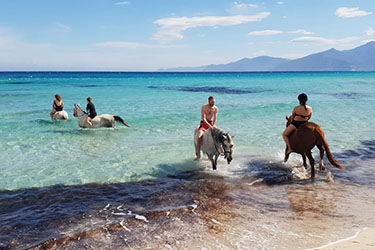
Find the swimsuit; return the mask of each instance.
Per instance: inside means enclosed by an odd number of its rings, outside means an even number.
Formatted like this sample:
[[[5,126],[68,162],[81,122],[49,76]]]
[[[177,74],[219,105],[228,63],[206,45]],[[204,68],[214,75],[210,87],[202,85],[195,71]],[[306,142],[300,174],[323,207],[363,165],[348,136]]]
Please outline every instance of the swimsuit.
[[[291,124],[292,124],[297,128],[303,124],[307,122],[308,121],[299,121],[293,120]],[[303,118],[308,118],[311,114],[306,116],[295,113],[295,116],[299,116]]]
[[[62,103],[59,107],[55,102],[54,104],[55,109],[58,113],[58,111],[62,111],[63,109],[63,105]]]
[[[205,131],[210,128],[207,124],[202,121],[201,120],[199,130],[201,130]],[[212,126],[213,126],[213,122],[211,121],[206,121]]]
[[[306,116],[295,113],[295,116],[299,116],[303,118],[306,118],[310,116],[308,115]]]
[[[95,107],[93,103],[88,103],[86,109],[88,112],[89,117],[92,119],[97,115]]]
[[[295,126],[297,128],[303,124],[307,122],[308,121],[299,121],[293,120],[291,124]]]

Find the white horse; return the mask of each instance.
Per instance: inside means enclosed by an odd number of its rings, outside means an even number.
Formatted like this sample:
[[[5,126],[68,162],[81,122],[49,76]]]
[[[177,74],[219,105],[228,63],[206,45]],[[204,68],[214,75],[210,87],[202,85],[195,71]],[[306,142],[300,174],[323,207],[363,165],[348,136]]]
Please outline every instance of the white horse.
[[[97,116],[92,119],[92,124],[94,128],[103,127],[110,127],[114,128],[115,126],[115,121],[118,121],[125,125],[125,126],[130,127],[122,118],[118,116],[114,116],[110,114],[102,114],[104,115]],[[88,115],[79,104],[75,104],[74,112],[74,116],[78,118],[79,120],[79,126],[83,128],[90,128],[90,125],[86,122]]]
[[[214,127],[206,130],[202,137],[201,144],[201,151],[206,154],[208,158],[212,164],[213,170],[216,170],[218,156],[224,153],[224,158],[226,158],[229,165],[232,160],[232,149],[234,145],[233,142],[233,137],[226,133],[221,129]],[[198,142],[198,129],[195,129],[194,135],[194,139],[195,149]]]
[[[53,114],[52,119],[53,120],[68,120],[69,118],[68,113],[66,111],[62,110],[63,111],[57,111]]]

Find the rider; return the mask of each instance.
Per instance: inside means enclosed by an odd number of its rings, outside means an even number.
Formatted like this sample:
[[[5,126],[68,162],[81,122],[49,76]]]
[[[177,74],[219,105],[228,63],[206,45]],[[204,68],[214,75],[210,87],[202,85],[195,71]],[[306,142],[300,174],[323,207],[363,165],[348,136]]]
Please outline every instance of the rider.
[[[198,134],[198,141],[196,149],[196,158],[193,160],[197,160],[200,159],[200,152],[201,140],[204,133],[207,129],[212,128],[215,126],[217,121],[218,109],[215,105],[215,98],[211,95],[208,99],[208,104],[203,105],[201,109],[201,120],[199,129]],[[212,122],[212,120],[213,115],[214,116],[214,120]]]
[[[94,104],[92,103],[92,99],[91,97],[87,97],[87,103],[88,103],[86,108],[87,114],[88,112],[88,116],[86,120],[86,121],[92,129],[93,128],[94,128],[92,124],[92,119],[97,116],[96,110]]]
[[[300,103],[300,105],[295,107],[292,114],[292,121],[290,125],[286,128],[282,135],[285,142],[286,142],[287,148],[286,156],[288,156],[293,150],[291,147],[288,136],[295,130],[300,126],[305,123],[311,118],[312,114],[312,108],[306,104],[308,99],[307,95],[305,93],[301,93],[298,97],[298,99]]]
[[[62,102],[62,97],[58,94],[55,95],[55,100],[53,102],[53,109],[50,114],[51,118],[52,119],[53,119],[53,115],[57,112],[59,111],[63,111],[64,105],[63,100]]]

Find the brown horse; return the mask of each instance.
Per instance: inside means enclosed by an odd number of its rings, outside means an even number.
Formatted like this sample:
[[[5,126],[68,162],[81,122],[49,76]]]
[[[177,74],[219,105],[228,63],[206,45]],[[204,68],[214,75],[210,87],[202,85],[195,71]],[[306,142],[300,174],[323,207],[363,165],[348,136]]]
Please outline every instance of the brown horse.
[[[320,151],[320,162],[319,166],[321,171],[324,167],[323,158],[325,150],[328,159],[330,163],[336,167],[341,169],[345,169],[335,159],[329,148],[329,146],[325,138],[324,132],[322,128],[318,125],[314,123],[310,122],[306,122],[300,126],[297,130],[293,131],[289,136],[290,144],[294,152],[302,155],[304,166],[307,170],[306,157],[309,159],[311,167],[311,179],[315,178],[314,158],[312,156],[311,151],[316,145]],[[287,122],[287,127],[291,122],[291,117],[286,116]],[[285,155],[285,161],[289,160],[288,159],[289,155]],[[285,153],[288,152],[286,148]]]

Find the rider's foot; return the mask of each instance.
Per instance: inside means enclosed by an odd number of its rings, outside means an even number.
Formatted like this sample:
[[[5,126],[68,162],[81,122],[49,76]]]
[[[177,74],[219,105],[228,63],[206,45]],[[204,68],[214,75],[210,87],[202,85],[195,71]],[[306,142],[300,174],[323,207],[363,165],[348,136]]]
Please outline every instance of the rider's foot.
[[[196,161],[200,159],[200,155],[197,155],[195,159],[194,157],[194,161]]]

